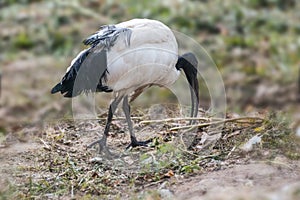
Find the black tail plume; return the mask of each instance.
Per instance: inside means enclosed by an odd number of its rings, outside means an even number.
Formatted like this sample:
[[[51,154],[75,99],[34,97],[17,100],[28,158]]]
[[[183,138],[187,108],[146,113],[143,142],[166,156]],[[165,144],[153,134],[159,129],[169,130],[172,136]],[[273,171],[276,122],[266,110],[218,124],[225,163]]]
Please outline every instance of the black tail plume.
[[[61,83],[58,83],[57,85],[52,88],[51,93],[52,94],[56,93],[60,91],[61,91],[62,87]]]
[[[72,97],[76,96],[80,94],[80,92],[74,93],[73,90],[74,84],[79,70],[82,64],[89,54],[90,53],[89,49],[85,49],[87,50],[84,50],[80,53],[78,55],[72,62],[70,67],[63,78],[62,77],[62,81],[52,88],[51,92],[52,94],[54,93],[61,92],[61,94],[64,94],[64,97]]]
[[[72,62],[70,69],[67,72],[60,83],[57,84],[51,91],[51,93],[61,92],[66,97],[74,97],[84,92],[110,92],[112,91],[109,87],[102,84],[102,80],[106,80],[107,67],[107,63],[106,52],[105,50],[98,52],[90,52],[90,48],[81,52]]]

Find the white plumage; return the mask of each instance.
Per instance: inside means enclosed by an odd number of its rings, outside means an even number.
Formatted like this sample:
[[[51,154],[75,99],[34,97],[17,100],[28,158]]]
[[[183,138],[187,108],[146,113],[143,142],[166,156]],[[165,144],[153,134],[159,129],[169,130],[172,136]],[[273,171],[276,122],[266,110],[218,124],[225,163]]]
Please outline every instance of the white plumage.
[[[116,92],[127,94],[134,91],[144,85],[153,84],[157,84],[165,86],[173,84],[177,79],[180,74],[178,70],[174,67],[178,59],[178,49],[177,42],[171,30],[166,26],[160,22],[154,20],[142,19],[136,19],[118,24],[115,27],[130,28],[132,31],[130,39],[130,43],[129,47],[124,40],[125,35],[120,36],[117,40],[116,43],[107,54],[107,69],[108,71],[106,84]]]
[[[100,143],[100,149],[106,149],[106,139],[113,114],[118,104],[123,100],[123,109],[127,119],[131,136],[131,146],[145,145],[145,142],[138,142],[133,134],[132,125],[130,118],[130,108],[128,104],[128,99],[132,93],[134,99],[146,88],[151,85],[170,86],[178,79],[181,69],[183,69],[191,86],[192,102],[198,102],[197,60],[193,54],[188,53],[178,58],[178,45],[175,37],[171,30],[165,25],[159,21],[146,19],[133,19],[119,24],[102,26],[99,31],[87,38],[84,43],[91,46],[80,52],[72,62],[61,82],[52,89],[52,93],[61,92],[66,97],[74,97],[85,91],[100,92],[114,92],[116,97],[110,106],[109,114],[103,138],[93,144]],[[197,112],[192,109],[192,117]],[[79,85],[75,83],[79,80]]]

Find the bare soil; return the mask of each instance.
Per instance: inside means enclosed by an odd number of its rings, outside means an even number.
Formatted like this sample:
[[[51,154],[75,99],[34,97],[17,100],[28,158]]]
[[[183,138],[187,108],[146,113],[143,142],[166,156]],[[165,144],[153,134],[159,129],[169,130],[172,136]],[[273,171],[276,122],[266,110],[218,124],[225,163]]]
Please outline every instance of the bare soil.
[[[220,170],[207,173],[185,180],[181,184],[177,184],[173,189],[175,196],[179,199],[253,199],[299,199],[300,180],[299,161],[289,161],[283,157],[278,157],[274,159],[279,161],[278,162],[250,161],[246,164],[240,165],[236,165],[230,168]]]
[[[205,158],[197,162],[197,167],[190,171],[183,172],[176,169],[185,166],[194,167],[191,163],[187,164],[186,160],[193,157],[180,157],[185,164],[176,163],[177,156],[171,155],[177,151],[166,151],[165,155],[170,157],[166,162],[175,161],[175,166],[163,165],[165,166],[156,165],[149,168],[142,163],[149,162],[149,158],[145,159],[140,158],[145,155],[150,155],[155,159],[164,161],[163,150],[153,147],[136,149],[128,152],[124,151],[129,139],[124,120],[114,120],[112,133],[107,143],[113,152],[123,154],[123,156],[113,159],[107,159],[99,153],[97,148],[86,149],[86,145],[94,141],[103,130],[103,120],[99,124],[95,122],[86,122],[82,123],[64,122],[48,125],[42,128],[39,135],[34,135],[31,139],[20,141],[23,137],[7,136],[0,149],[1,176],[0,189],[1,193],[9,198],[60,199],[79,199],[83,198],[92,199],[114,199],[118,198],[123,199],[300,199],[300,160],[292,160],[281,154],[277,154],[270,150],[258,147],[252,152],[235,151],[225,159]],[[142,136],[141,131],[150,133],[153,128],[141,127],[135,119],[138,138],[156,135],[167,139],[165,127],[158,133],[147,134]],[[188,151],[192,154],[197,151]],[[154,163],[153,159],[150,163]]]

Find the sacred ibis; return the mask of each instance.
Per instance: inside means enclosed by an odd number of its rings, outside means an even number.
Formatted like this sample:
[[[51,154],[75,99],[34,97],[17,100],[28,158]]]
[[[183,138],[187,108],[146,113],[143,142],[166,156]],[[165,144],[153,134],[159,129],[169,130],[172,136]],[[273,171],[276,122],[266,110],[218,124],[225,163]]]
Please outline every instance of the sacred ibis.
[[[178,44],[172,31],[165,25],[159,21],[146,19],[135,19],[113,25],[107,25],[100,27],[100,30],[93,34],[82,42],[90,47],[80,52],[72,62],[62,80],[52,89],[51,93],[61,92],[66,97],[74,97],[84,92],[114,92],[114,98],[109,107],[108,115],[103,137],[89,145],[90,147],[96,144],[100,144],[100,151],[104,150],[109,152],[106,146],[106,143],[110,125],[115,111],[119,103],[123,100],[123,109],[129,129],[131,141],[129,147],[144,146],[150,141],[138,141],[135,136],[130,115],[130,107],[129,103],[142,93],[144,89],[154,85],[165,87],[172,85],[178,78],[182,69],[185,74],[190,87],[192,106],[191,116],[194,117],[198,114],[198,107],[199,97],[198,92],[197,67],[198,63],[194,54],[190,53],[178,56]]]

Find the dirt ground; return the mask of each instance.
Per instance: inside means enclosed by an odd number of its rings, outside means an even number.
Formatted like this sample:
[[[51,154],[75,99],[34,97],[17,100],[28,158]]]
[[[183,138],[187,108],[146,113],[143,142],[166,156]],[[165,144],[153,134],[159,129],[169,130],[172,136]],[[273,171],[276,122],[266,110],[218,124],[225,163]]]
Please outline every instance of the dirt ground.
[[[150,159],[135,159],[142,154],[150,155],[157,159],[166,159],[159,156],[161,152],[152,147],[139,149],[128,152],[123,151],[129,141],[124,120],[113,122],[113,131],[120,134],[112,133],[108,142],[113,152],[124,153],[124,157],[111,160],[106,160],[99,154],[97,149],[86,149],[86,145],[98,138],[98,133],[103,131],[103,119],[100,124],[92,122],[78,124],[71,122],[64,122],[45,126],[40,134],[32,136],[32,128],[21,136],[8,135],[0,148],[1,175],[0,190],[4,198],[60,199],[117,199],[209,199],[300,199],[300,160],[292,160],[283,155],[261,148],[257,149],[259,153],[244,153],[238,150],[226,159],[211,159],[207,161],[202,160],[197,163],[200,167],[189,173],[182,173],[174,167],[166,166],[158,168],[149,168],[149,173],[143,171],[142,163]],[[136,124],[138,138],[156,135],[150,131],[154,127],[142,127]],[[82,182],[86,184],[96,184],[98,181],[107,183],[106,189],[104,185],[97,189],[87,186],[83,186]],[[166,155],[172,157],[167,161],[178,158],[172,155],[173,151],[166,151]],[[159,134],[164,135],[166,130],[162,129]],[[141,132],[147,132],[149,135],[140,135]],[[69,184],[75,184],[71,190]],[[193,166],[193,165],[178,164],[178,165]]]
[[[147,184],[137,192],[133,192],[132,189],[124,190],[121,199],[133,199],[143,193],[143,199],[221,199],[295,199],[299,199],[300,195],[300,161],[292,161],[283,156],[278,155],[271,161],[254,160],[249,158],[239,164],[221,163],[220,169],[216,170],[197,173],[187,177],[183,175],[176,175],[157,184]],[[36,166],[35,156],[39,151],[43,151],[44,146],[40,143],[33,143],[29,142],[21,143],[18,142],[7,147],[1,147],[0,152],[1,167],[0,172],[1,176],[0,191],[6,191],[10,184],[18,185],[22,185],[21,181],[29,181],[25,178],[29,173],[36,178],[43,175],[34,172],[30,168]],[[72,198],[70,194],[58,199],[78,199],[79,195]],[[56,199],[57,197],[48,196],[49,199]]]
[[[176,198],[181,199],[254,199],[299,199],[300,178],[299,161],[297,161],[286,163],[286,159],[281,157],[277,157],[278,163],[268,163],[261,161],[249,161],[249,163],[244,165],[238,165],[225,169],[204,174],[186,180],[181,184],[177,184],[174,188]],[[285,160],[282,162],[279,160]]]

